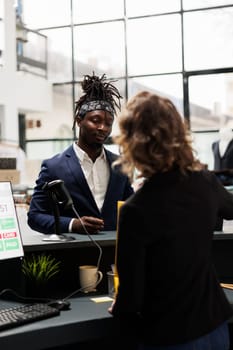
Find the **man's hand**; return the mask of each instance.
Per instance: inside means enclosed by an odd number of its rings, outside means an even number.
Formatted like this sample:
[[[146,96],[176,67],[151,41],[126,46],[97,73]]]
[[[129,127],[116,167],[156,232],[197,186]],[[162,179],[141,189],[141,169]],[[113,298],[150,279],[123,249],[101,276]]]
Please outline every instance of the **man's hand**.
[[[88,216],[84,216],[80,219],[74,219],[72,226],[72,232],[80,233],[84,233],[95,234],[99,233],[99,231],[103,230],[104,226],[104,221],[101,219],[94,217]],[[84,224],[85,228],[83,226]]]

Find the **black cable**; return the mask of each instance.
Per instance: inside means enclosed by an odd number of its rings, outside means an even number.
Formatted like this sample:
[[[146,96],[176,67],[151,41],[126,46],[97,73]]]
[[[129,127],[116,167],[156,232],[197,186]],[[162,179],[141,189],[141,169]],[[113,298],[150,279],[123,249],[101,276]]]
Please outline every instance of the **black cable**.
[[[76,210],[73,204],[72,205],[72,209],[78,219],[79,219],[82,226],[85,232],[89,238],[96,246],[99,250],[99,256],[97,262],[97,272],[99,269],[100,263],[102,256],[102,249],[100,245],[95,241],[87,230],[79,214]]]

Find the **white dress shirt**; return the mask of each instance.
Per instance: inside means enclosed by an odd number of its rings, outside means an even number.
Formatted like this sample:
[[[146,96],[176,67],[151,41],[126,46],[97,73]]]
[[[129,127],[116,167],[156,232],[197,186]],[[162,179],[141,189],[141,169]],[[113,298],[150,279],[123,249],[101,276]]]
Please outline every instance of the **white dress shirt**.
[[[98,208],[101,210],[104,200],[109,180],[110,172],[109,165],[107,161],[105,153],[103,149],[99,157],[93,162],[87,154],[75,143],[73,145],[76,154],[80,162],[81,167],[87,182],[89,186],[95,200]]]
[[[94,163],[87,154],[74,142],[73,147],[74,151],[78,158],[83,172],[97,205],[100,211],[104,202],[105,194],[107,189],[110,173],[109,167],[104,150],[104,148],[101,154]],[[69,226],[69,232],[72,232],[72,225],[74,219],[71,219]]]

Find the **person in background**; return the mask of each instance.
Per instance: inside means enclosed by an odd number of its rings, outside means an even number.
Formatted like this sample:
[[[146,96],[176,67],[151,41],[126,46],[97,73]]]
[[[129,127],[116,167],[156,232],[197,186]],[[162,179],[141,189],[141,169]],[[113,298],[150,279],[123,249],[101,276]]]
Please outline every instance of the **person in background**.
[[[212,245],[213,233],[218,212],[226,219],[233,219],[233,197],[219,182],[213,173],[205,169],[195,158],[188,131],[182,118],[170,100],[143,90],[130,99],[119,119],[119,135],[113,139],[122,148],[122,156],[117,163],[123,164],[122,170],[131,178],[136,168],[145,180],[140,188],[121,207],[119,218],[116,263],[119,280],[119,287],[109,311],[129,335],[132,327],[132,342],[137,340],[139,350],[210,350],[224,350],[229,349],[228,319],[233,316],[233,311],[218,280],[212,258]]]
[[[233,130],[229,127],[224,127],[219,129],[219,140],[212,143],[212,148],[214,159],[214,172],[218,178],[221,183],[225,186],[233,186]]]
[[[85,75],[81,85],[84,93],[76,103],[75,115],[73,129],[77,125],[79,129],[78,139],[62,153],[42,162],[41,168],[32,197],[28,213],[28,225],[34,230],[47,234],[53,233],[55,222],[52,209],[48,199],[48,195],[43,188],[45,184],[57,179],[61,179],[72,198],[74,206],[81,219],[75,217],[73,210],[60,207],[60,228],[62,233],[69,232],[86,233],[85,229],[90,233],[97,233],[101,231],[115,230],[117,219],[117,200],[125,200],[134,192],[127,176],[118,169],[112,169],[112,164],[119,156],[104,148],[104,143],[111,134],[116,108],[120,109],[120,94],[116,87],[104,76],[98,77],[93,72],[93,76]]]
[[[233,132],[231,128],[227,127],[224,127],[219,130],[219,140],[214,142],[213,141],[212,148],[214,159],[214,170],[222,170],[233,169]]]

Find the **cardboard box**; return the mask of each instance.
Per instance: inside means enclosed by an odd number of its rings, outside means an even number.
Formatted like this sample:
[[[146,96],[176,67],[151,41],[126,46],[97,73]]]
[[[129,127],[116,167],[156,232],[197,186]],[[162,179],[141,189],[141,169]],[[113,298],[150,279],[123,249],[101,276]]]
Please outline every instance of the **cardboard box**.
[[[20,171],[16,170],[8,169],[0,169],[0,181],[11,181],[12,184],[19,184],[20,180]]]

